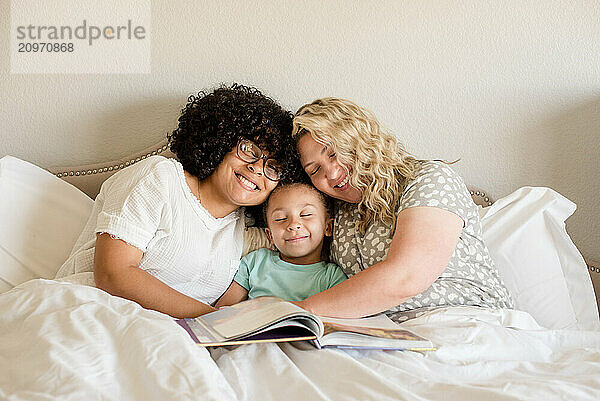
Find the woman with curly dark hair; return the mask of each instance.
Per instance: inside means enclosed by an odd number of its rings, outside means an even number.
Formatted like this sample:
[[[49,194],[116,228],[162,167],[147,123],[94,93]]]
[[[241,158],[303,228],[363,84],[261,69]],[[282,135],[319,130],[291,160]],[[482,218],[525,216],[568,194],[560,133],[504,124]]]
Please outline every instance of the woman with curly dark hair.
[[[214,310],[210,305],[226,290],[237,270],[242,251],[245,224],[244,207],[261,204],[280,181],[296,174],[299,165],[291,135],[292,115],[256,89],[238,85],[223,86],[209,93],[200,92],[197,96],[191,96],[179,119],[178,127],[169,137],[171,149],[178,160],[157,156],[150,157],[116,173],[104,183],[96,199],[92,213],[69,258],[58,271],[57,278],[84,272],[92,272],[96,287],[118,296],[132,300],[146,308],[157,310],[175,317],[194,317]]]

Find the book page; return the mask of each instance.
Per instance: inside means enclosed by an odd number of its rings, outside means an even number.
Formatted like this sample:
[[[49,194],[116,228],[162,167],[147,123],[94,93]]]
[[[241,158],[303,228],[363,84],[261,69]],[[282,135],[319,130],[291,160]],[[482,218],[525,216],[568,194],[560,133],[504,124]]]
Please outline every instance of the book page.
[[[384,349],[395,349],[432,348],[431,342],[403,328],[389,319],[386,315],[382,314],[371,317],[358,319],[343,319],[323,318],[325,331],[323,337],[318,341],[324,346],[330,346],[361,347]]]
[[[323,322],[325,324],[330,323],[347,326],[364,327],[374,328],[391,329],[400,329],[401,327],[384,314],[377,315],[363,318],[351,319],[336,318],[324,317],[319,317]]]
[[[437,349],[427,340],[397,340],[381,338],[351,333],[334,333],[329,336],[327,336],[322,339],[318,340],[321,347],[326,348],[368,349],[389,350],[422,351],[433,351]]]
[[[192,332],[196,338],[197,342],[202,343],[212,342],[218,339],[203,325],[199,323],[196,319],[185,319],[185,321]]]
[[[308,315],[308,313],[295,305],[274,297],[259,297],[230,306],[222,308],[217,311],[204,315],[197,318],[213,329],[225,339],[240,337],[259,330],[286,317],[294,315]]]
[[[398,340],[421,341],[425,339],[407,330],[398,327],[393,329],[383,328],[349,326],[333,323],[325,323],[325,330],[324,337],[328,335],[331,337],[335,335],[337,336],[354,334],[358,334],[372,337],[383,338]]]

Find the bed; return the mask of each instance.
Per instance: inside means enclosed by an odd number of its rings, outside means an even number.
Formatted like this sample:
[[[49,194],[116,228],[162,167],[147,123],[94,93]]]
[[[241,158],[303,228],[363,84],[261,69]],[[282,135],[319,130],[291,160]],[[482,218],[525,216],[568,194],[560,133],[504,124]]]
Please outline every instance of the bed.
[[[0,159],[1,220],[0,250],[0,399],[17,400],[465,400],[557,399],[600,400],[600,320],[592,281],[596,281],[598,273],[590,270],[565,231],[564,221],[575,209],[574,203],[548,188],[524,187],[494,202],[482,189],[470,188],[479,206],[486,240],[506,284],[516,300],[517,310],[492,310],[474,307],[451,307],[438,309],[401,324],[433,341],[439,350],[426,353],[389,351],[316,350],[297,344],[257,344],[212,349],[198,348],[172,318],[76,281],[52,281],[54,273],[66,258],[85,221],[101,182],[109,175],[137,161],[156,154],[169,155],[164,142],[121,160],[94,165],[64,167],[47,170],[9,156]]]

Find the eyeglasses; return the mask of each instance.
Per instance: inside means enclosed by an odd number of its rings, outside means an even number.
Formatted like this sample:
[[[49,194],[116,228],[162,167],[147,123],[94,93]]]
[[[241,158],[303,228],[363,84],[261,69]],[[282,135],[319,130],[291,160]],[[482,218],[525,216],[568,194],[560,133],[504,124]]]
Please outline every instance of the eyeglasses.
[[[272,158],[265,156],[261,149],[253,142],[247,139],[243,139],[238,142],[236,153],[238,157],[245,162],[250,163],[254,163],[262,158],[263,162],[263,172],[266,178],[272,181],[279,181],[281,178],[283,173],[283,169],[279,162]]]

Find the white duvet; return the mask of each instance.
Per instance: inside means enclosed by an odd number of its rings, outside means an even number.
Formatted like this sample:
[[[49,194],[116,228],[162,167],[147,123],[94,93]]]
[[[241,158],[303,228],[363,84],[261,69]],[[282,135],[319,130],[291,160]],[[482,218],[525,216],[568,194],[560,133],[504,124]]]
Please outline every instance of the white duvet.
[[[544,330],[527,313],[507,310],[495,311],[472,307],[444,308],[404,323],[405,327],[429,338],[440,348],[436,351],[425,354],[406,352],[321,350],[303,349],[287,344],[265,344],[207,350],[194,345],[185,331],[166,315],[143,309],[133,302],[118,298],[91,287],[46,280],[32,280],[0,296],[0,399],[15,400],[300,400],[478,400],[535,399],[600,400],[600,332],[588,331]]]

